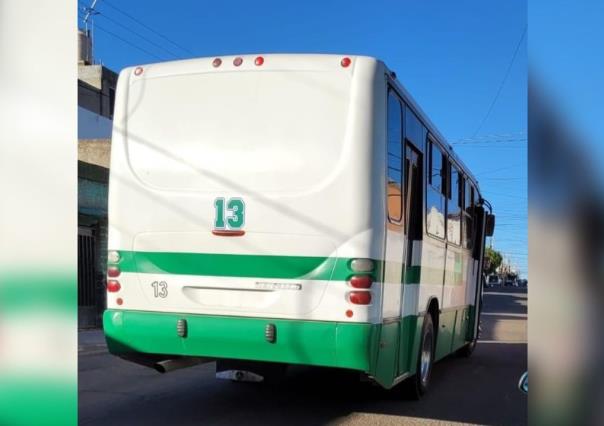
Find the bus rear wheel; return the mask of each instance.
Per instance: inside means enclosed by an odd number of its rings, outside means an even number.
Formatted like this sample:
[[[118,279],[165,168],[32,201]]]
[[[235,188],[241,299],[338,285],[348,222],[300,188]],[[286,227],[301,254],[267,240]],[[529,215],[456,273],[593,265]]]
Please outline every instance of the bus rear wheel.
[[[417,363],[416,374],[408,382],[410,398],[415,399],[420,399],[427,391],[430,382],[430,378],[434,359],[435,347],[435,338],[434,321],[431,314],[427,313],[424,318],[422,329]]]

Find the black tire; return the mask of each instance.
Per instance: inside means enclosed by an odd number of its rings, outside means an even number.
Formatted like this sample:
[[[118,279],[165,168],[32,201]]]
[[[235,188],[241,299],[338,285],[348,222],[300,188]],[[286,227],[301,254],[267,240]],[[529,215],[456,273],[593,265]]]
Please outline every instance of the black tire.
[[[426,313],[423,323],[419,348],[418,355],[416,373],[408,382],[408,390],[409,396],[413,399],[420,399],[428,390],[434,359],[435,347],[436,339],[434,325],[434,321],[430,313]]]

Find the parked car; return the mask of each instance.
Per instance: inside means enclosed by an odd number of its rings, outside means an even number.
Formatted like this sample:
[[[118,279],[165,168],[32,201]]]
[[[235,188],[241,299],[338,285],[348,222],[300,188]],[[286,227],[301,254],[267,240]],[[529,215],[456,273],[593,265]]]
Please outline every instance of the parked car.
[[[502,285],[501,284],[501,280],[499,276],[495,275],[489,275],[487,278],[485,285],[485,286],[489,288]]]
[[[513,278],[507,277],[504,282],[504,286],[512,286],[517,287],[517,280]]]

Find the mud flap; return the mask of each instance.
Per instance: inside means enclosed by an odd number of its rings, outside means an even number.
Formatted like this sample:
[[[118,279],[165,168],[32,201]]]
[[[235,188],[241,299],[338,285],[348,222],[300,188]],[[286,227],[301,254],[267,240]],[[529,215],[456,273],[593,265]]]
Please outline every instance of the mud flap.
[[[387,389],[392,387],[397,373],[398,352],[400,331],[400,320],[389,322],[381,325],[377,360],[374,377],[377,382],[382,386]]]

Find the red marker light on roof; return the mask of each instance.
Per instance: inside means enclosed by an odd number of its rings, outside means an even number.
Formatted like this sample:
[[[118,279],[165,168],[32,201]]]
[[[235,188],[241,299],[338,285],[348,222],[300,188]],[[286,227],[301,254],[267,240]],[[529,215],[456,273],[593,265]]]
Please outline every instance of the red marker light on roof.
[[[134,71],[134,74],[137,76],[141,75],[143,72],[143,68],[141,67],[136,67]]]
[[[215,58],[212,63],[213,67],[217,68],[218,67],[221,65],[222,61],[220,58]]]
[[[341,66],[344,67],[348,67],[351,63],[351,59],[348,57],[344,57],[341,61]]]
[[[254,62],[256,66],[261,66],[264,62],[264,58],[261,56],[257,56],[259,57],[256,57]]]
[[[243,60],[241,57],[237,57],[233,60],[233,64],[236,66],[240,66],[242,64]]]

